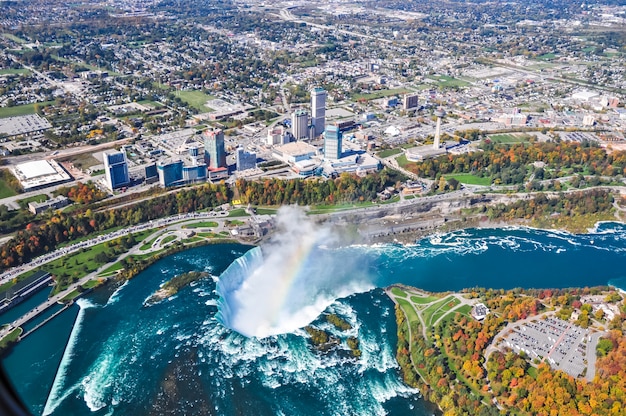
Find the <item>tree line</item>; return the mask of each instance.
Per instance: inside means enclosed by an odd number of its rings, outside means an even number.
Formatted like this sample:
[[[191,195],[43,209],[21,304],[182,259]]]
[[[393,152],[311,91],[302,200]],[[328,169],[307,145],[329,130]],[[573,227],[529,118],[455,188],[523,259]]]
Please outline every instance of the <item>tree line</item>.
[[[379,173],[362,178],[355,175],[344,174],[333,180],[268,180],[261,182],[254,182],[239,180],[232,189],[224,183],[203,185],[182,189],[178,192],[147,199],[124,207],[108,210],[97,210],[105,201],[85,206],[72,214],[57,212],[41,220],[31,222],[0,248],[0,270],[22,264],[42,254],[52,251],[62,244],[116,227],[125,227],[176,214],[187,213],[213,208],[236,199],[246,203],[265,205],[331,203],[351,201],[371,201],[377,197],[377,192],[403,178],[394,173],[384,170]],[[88,201],[97,199],[97,192],[89,185],[67,188],[61,192],[73,198]]]

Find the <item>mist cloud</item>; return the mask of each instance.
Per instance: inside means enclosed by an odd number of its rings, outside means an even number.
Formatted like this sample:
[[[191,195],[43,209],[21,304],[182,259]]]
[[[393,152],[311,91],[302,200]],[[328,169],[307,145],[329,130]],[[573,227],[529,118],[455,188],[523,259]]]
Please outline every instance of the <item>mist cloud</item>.
[[[289,333],[307,325],[337,299],[368,290],[374,287],[362,260],[333,247],[339,240],[339,235],[329,226],[318,225],[306,216],[303,209],[295,207],[282,207],[277,214],[277,231],[268,243],[247,253],[231,265],[220,277],[216,288],[220,296],[218,318],[225,325],[245,336],[263,338],[268,336]]]

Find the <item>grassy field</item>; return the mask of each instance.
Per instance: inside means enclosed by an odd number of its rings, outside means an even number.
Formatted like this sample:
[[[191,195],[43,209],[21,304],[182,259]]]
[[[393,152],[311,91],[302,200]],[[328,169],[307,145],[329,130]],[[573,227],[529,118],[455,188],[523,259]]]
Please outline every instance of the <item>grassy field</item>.
[[[394,294],[394,295],[406,298],[407,297],[407,293],[403,291],[397,287],[393,287],[391,290],[392,294]]]
[[[0,180],[0,199],[6,198],[12,196],[17,195],[17,193],[10,187],[8,185],[1,177]]]
[[[420,323],[419,318],[415,310],[409,301],[400,298],[396,298],[396,300],[406,315],[409,323],[416,322]]]
[[[36,195],[22,199],[16,201],[20,206],[23,209],[28,209],[28,204],[31,202],[43,202],[47,200],[48,200],[48,196],[45,194],[39,194],[41,195]]]
[[[487,177],[479,177],[472,174],[451,174],[449,175],[445,175],[446,179],[454,178],[461,183],[465,184],[474,185],[478,185],[487,186],[491,185],[491,178]]]
[[[69,293],[61,299],[61,302],[69,302],[69,301],[74,299],[82,293],[77,289],[76,289]]]
[[[402,151],[403,150],[395,148],[397,149],[387,149],[377,153],[377,156],[381,158],[385,158],[402,153]]]
[[[547,53],[539,56],[537,56],[537,59],[542,60],[552,60],[557,57],[555,53]]]
[[[206,94],[201,91],[180,91],[176,94],[190,106],[195,108],[201,112],[210,112],[215,110],[210,108],[205,105],[208,100],[215,99],[216,97]]]
[[[370,100],[377,99],[390,96],[398,95],[411,92],[412,91],[405,88],[400,88],[396,89],[393,89],[376,91],[371,93],[363,94],[353,94],[351,98],[356,101],[359,100]]]
[[[213,228],[218,227],[218,223],[213,221],[206,221],[202,222],[199,222],[186,225],[184,228],[199,228],[204,227]]]
[[[102,164],[99,160],[93,157],[91,153],[81,153],[68,158],[64,158],[64,160],[68,160],[72,162],[75,167],[81,169],[85,170],[90,167]]]
[[[0,69],[0,75],[8,75],[27,74],[31,72],[27,69],[22,68],[18,69],[9,68],[7,69]]]
[[[35,108],[35,104],[27,104],[23,105],[9,107],[4,107],[0,108],[0,118],[4,118],[11,117],[34,114],[36,113]],[[50,105],[54,103],[54,101],[50,101],[46,102],[38,103],[36,104],[41,108]]]
[[[256,211],[257,215],[274,215],[277,213],[278,209],[276,208],[257,208]]]
[[[177,237],[173,235],[172,235],[165,237],[161,242],[161,246],[163,246],[177,239]]]
[[[452,301],[453,297],[449,297],[445,298],[440,301],[433,304],[424,310],[422,314],[423,316],[424,322],[427,327],[432,325],[441,314],[440,309],[447,305],[448,302]]]
[[[438,85],[444,87],[464,87],[470,85],[468,82],[458,79],[444,75],[438,76],[431,75],[427,77],[433,80],[438,81]]]
[[[423,296],[411,296],[411,301],[415,304],[426,304],[431,303],[438,300],[439,298],[431,296],[421,297]]]
[[[236,217],[249,216],[245,211],[245,209],[243,208],[239,208],[229,211],[229,217]]]
[[[516,143],[529,142],[530,136],[526,134],[496,134],[494,135],[490,135],[489,138],[493,143],[503,144]]]
[[[124,268],[120,262],[117,262],[112,265],[103,271],[98,275],[101,277],[110,275]]]
[[[2,36],[19,44],[23,44],[27,42],[27,41],[16,36],[12,34],[7,33],[3,33]]]

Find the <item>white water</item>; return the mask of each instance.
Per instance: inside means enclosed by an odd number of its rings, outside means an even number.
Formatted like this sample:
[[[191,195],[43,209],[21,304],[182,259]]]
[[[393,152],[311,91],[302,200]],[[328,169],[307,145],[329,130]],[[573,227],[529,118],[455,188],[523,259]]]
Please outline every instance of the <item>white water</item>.
[[[96,306],[88,300],[80,298],[75,302],[80,308],[68,342],[58,369],[49,395],[44,408],[43,416],[51,415],[60,403],[75,390],[76,386],[74,386],[70,389],[64,389],[65,380],[67,375],[67,370],[73,357],[73,352],[78,340],[78,336],[81,330],[86,310]]]
[[[220,277],[217,286],[217,292],[220,296],[218,318],[221,323],[245,336],[261,338],[292,332],[307,325],[337,299],[372,289],[374,285],[357,257],[338,259],[328,255],[324,247],[336,239],[330,229],[318,226],[308,219],[302,210],[294,207],[280,208],[277,218],[278,235],[262,250],[258,247],[251,250],[232,264]]]

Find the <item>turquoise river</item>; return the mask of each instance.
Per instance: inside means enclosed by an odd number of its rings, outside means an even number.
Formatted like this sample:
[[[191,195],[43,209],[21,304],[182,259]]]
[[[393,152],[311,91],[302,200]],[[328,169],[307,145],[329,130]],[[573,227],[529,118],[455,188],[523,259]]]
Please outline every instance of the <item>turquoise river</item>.
[[[332,265],[323,272],[336,277],[346,289],[346,280],[355,279],[354,292],[334,300],[332,286],[311,292],[309,296],[332,296],[326,311],[337,313],[352,324],[350,335],[358,336],[363,354],[358,360],[336,351],[327,355],[312,350],[304,330],[261,338],[246,338],[222,324],[239,304],[224,305],[216,290],[216,278],[206,278],[185,288],[169,299],[147,307],[144,302],[162,283],[183,272],[193,270],[206,271],[217,277],[239,258],[244,261],[253,247],[235,244],[212,245],[189,250],[162,259],[124,285],[95,290],[14,348],[1,362],[33,414],[84,415],[430,415],[438,411],[400,380],[395,356],[396,330],[392,303],[381,288],[398,282],[432,291],[452,291],[475,286],[495,288],[545,288],[578,287],[610,284],[626,288],[626,225],[605,222],[586,235],[521,228],[463,230],[425,238],[412,245],[362,245],[332,249],[318,246],[319,255]],[[15,310],[0,316],[0,322],[10,322],[21,310]],[[321,319],[316,318],[312,324],[335,331]],[[19,306],[25,310],[41,299],[36,298]],[[306,297],[308,283],[301,288],[298,296]],[[299,266],[315,267],[314,260]],[[339,270],[346,264],[352,265],[349,270]]]

